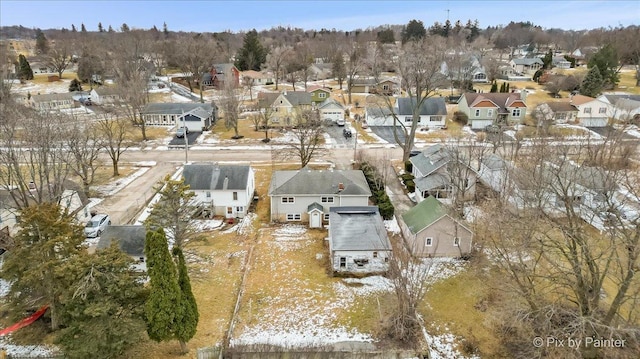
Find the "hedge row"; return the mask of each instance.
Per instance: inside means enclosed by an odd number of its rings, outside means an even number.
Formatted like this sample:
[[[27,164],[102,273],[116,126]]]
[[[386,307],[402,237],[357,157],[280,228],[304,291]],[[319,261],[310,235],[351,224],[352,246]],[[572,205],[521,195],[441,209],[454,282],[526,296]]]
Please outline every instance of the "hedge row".
[[[394,207],[386,193],[384,183],[375,179],[381,177],[377,175],[377,169],[366,161],[361,164],[361,169],[364,174],[368,184],[372,192],[372,200],[379,208],[381,216],[386,220],[392,219],[395,211]]]

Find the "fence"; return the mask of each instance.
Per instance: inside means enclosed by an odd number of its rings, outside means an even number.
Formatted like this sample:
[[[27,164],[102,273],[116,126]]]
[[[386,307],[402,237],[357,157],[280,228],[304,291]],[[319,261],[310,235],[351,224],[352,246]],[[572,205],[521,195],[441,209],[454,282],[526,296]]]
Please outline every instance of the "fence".
[[[258,346],[243,348],[232,348],[224,352],[223,359],[383,359],[428,358],[428,354],[417,354],[412,351],[357,351],[353,352],[345,351],[339,351],[328,349],[290,349],[257,345]],[[197,353],[197,359],[220,359],[221,347],[209,347],[207,348],[198,348]]]
[[[218,359],[220,356],[221,348],[219,347],[209,347],[205,348],[198,348],[197,351],[197,359]]]

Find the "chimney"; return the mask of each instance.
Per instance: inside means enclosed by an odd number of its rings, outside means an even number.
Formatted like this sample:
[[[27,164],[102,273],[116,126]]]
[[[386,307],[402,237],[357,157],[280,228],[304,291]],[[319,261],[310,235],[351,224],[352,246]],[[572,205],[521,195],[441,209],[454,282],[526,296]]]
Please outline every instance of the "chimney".
[[[343,183],[339,183],[338,186],[338,192],[340,192],[344,190],[344,185]]]
[[[527,91],[526,89],[522,89],[520,93],[520,97],[522,101],[526,103]]]
[[[223,183],[223,190],[226,190],[228,187],[228,181],[229,181],[227,176],[226,175]]]

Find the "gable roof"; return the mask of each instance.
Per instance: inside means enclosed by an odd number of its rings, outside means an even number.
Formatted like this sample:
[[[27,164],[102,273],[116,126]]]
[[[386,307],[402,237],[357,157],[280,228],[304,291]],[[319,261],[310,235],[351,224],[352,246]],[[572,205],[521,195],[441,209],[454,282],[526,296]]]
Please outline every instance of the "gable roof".
[[[572,105],[569,101],[560,101],[556,102],[546,102],[545,104],[549,106],[550,109],[554,112],[578,112],[577,108]]]
[[[573,95],[570,100],[570,104],[577,106],[596,100],[595,98],[583,95],[577,94],[578,95]]]
[[[446,105],[443,97],[434,97],[432,98],[428,98],[424,100],[420,109],[420,115],[446,115],[447,113]],[[416,98],[398,98],[396,103],[396,107],[398,110],[397,114],[403,116],[412,114],[413,110],[416,106]]]
[[[60,101],[65,101],[67,100],[72,101],[73,99],[71,95],[72,94],[68,92],[66,93],[58,93],[40,94],[32,95],[31,98],[34,102],[39,102]]]
[[[206,112],[206,117],[210,116],[213,112],[213,108],[211,104],[203,103],[151,103],[147,104],[141,112],[143,114],[157,114],[180,115],[184,114],[191,113],[201,116],[204,115],[202,111]]]
[[[412,234],[416,234],[434,223],[439,219],[447,214],[446,208],[435,198],[430,196],[425,199],[409,210],[402,216],[403,220]]]
[[[311,92],[310,93],[318,91],[322,91],[328,93],[332,92],[328,89],[328,88],[315,85],[314,86],[310,86],[307,90],[307,92]]]
[[[229,165],[207,164],[192,164],[190,165],[185,165],[182,175],[184,179],[184,183],[189,185],[191,190],[246,190],[249,182],[250,165]]]
[[[107,226],[101,236],[96,248],[99,249],[103,249],[108,248],[114,240],[121,250],[127,254],[134,257],[144,257],[144,245],[146,237],[146,229],[144,225],[110,225],[112,226]]]
[[[102,87],[95,88],[91,91],[95,91],[98,95],[102,96],[111,95],[120,95],[120,89],[116,86],[100,86]]]
[[[334,99],[330,98],[328,98],[322,102],[318,107],[319,110],[330,107],[335,106],[343,110],[345,109],[343,105],[339,102]]]
[[[313,195],[332,194],[351,195],[370,196],[371,192],[362,171],[358,170],[313,170],[306,168],[296,171],[275,171],[272,176],[269,191],[269,195]],[[339,190],[340,183],[344,186],[344,190]]]
[[[496,170],[503,169],[507,167],[507,163],[506,162],[503,158],[496,154],[490,154],[482,159],[481,161],[483,165],[487,168],[492,170]]]
[[[379,213],[378,207],[374,206],[352,206],[348,207],[331,207],[329,213],[329,220],[331,224],[329,228],[329,238],[332,250],[391,250],[391,246],[382,218]]]
[[[216,74],[222,74],[231,73],[235,66],[233,63],[223,63],[219,64],[213,64],[212,67],[214,71],[215,69]]]
[[[513,63],[517,65],[524,65],[529,66],[534,64],[538,64],[543,65],[543,61],[539,58],[537,57],[533,57],[535,58],[520,58],[512,59]]]
[[[465,93],[461,99],[461,101],[463,97],[467,103],[469,108],[475,107],[478,104],[484,101],[490,101],[495,104],[498,108],[498,112],[505,113],[509,107],[527,107],[525,103],[521,98],[519,93]]]
[[[307,105],[311,105],[312,101],[312,98],[310,93],[303,91],[284,91],[283,95],[291,104],[292,106]]]
[[[452,159],[449,151],[440,144],[436,144],[428,147],[419,154],[409,159],[413,166],[418,169],[423,176],[427,176],[439,168],[447,164]]]

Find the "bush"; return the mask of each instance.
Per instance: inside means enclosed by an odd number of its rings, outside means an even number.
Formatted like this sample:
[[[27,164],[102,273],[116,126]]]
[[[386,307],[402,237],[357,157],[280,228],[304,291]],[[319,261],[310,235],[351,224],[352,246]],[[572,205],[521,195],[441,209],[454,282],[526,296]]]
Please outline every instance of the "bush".
[[[408,180],[413,180],[415,177],[410,173],[405,173],[400,176],[403,182],[406,182]]]
[[[460,111],[455,111],[453,117],[453,121],[463,126],[468,124],[468,117],[465,113]]]
[[[404,164],[404,168],[405,172],[410,173],[412,173],[412,164],[411,162],[407,160]]]
[[[389,220],[393,218],[394,214],[394,208],[390,201],[389,201],[387,196],[387,200],[386,202],[378,203],[380,214],[385,220]]]
[[[415,190],[415,184],[413,180],[405,180],[404,183],[406,187],[408,192],[413,193]]]

